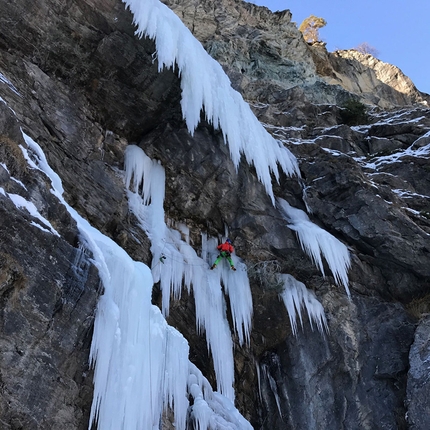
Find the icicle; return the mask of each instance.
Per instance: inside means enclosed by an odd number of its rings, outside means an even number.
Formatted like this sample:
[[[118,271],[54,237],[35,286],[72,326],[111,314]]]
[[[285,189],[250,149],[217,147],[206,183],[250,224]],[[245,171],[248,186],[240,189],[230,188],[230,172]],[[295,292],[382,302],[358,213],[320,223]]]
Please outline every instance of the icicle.
[[[350,256],[346,246],[333,236],[310,221],[306,213],[289,205],[285,200],[278,198],[277,200],[278,206],[285,219],[290,223],[288,227],[296,232],[302,249],[307,253],[315,264],[325,276],[321,254],[324,256],[334,277],[335,281],[338,285],[342,284],[347,292],[348,297],[350,297],[350,292],[348,286],[348,271],[350,267]]]
[[[237,256],[233,254],[232,257],[234,264],[237,269],[235,273],[228,269],[221,272],[221,279],[230,300],[233,324],[241,345],[245,342],[249,345],[250,336],[251,320],[253,309],[252,298],[246,266]]]
[[[178,222],[179,223],[175,223],[175,225],[176,229],[180,231],[183,235],[185,237],[185,241],[189,246],[190,242],[190,236],[189,238],[190,232],[189,228],[186,224]]]
[[[224,272],[220,266],[218,271],[210,271],[206,258],[214,259],[214,255],[207,250],[216,250],[217,240],[204,238],[203,251],[205,259],[200,258],[189,244],[181,239],[181,235],[178,231],[168,228],[164,220],[163,202],[164,198],[164,182],[160,184],[165,175],[161,173],[162,166],[151,161],[138,146],[130,145],[126,150],[125,164],[126,174],[126,185],[131,185],[131,178],[135,178],[132,185],[135,190],[143,189],[142,193],[149,192],[150,198],[141,197],[136,193],[128,191],[129,206],[150,238],[153,257],[152,269],[155,282],[159,281],[162,292],[162,310],[164,315],[168,315],[170,304],[170,297],[180,298],[183,281],[190,292],[192,287],[196,305],[196,321],[198,332],[205,332],[209,350],[212,354],[217,381],[217,385],[219,392],[233,401],[234,397],[233,383],[234,379],[233,346],[230,330],[226,314],[227,307],[222,293],[221,280],[230,299],[234,328],[239,338],[240,343],[249,342],[252,311],[252,298],[245,266],[237,257],[233,256],[238,267],[237,271],[232,274],[228,267]],[[163,195],[153,195],[154,184],[158,184],[156,193],[163,193]],[[165,257],[161,263],[160,259],[161,254]],[[188,234],[188,229],[181,229]],[[146,186],[147,181],[152,185]]]
[[[194,422],[196,429],[207,430],[252,430],[252,426],[243,417],[235,407],[233,403],[227,398],[213,391],[209,383],[196,366],[190,363],[190,369],[188,383],[189,391],[194,401],[191,410],[191,417]]]
[[[278,166],[288,175],[300,175],[297,161],[293,154],[267,132],[257,119],[249,106],[237,91],[233,90],[229,79],[218,62],[213,59],[180,20],[168,7],[157,0],[123,0],[133,14],[139,37],[146,36],[155,40],[157,57],[160,71],[164,68],[173,68],[177,64],[181,81],[182,97],[181,101],[182,113],[190,133],[193,134],[200,121],[200,112],[204,109],[207,121],[213,124],[214,128],[221,128],[225,142],[229,145],[230,155],[237,169],[243,153],[247,162],[255,166],[258,179],[264,184],[266,191],[274,204],[274,198],[271,181],[271,172],[278,181],[279,175]]]
[[[151,305],[151,294],[153,281],[150,269],[143,264],[132,260],[123,249],[84,220],[63,198],[61,181],[57,174],[50,168],[40,147],[29,136],[23,135],[33,155],[30,157],[28,150],[23,152],[32,163],[32,167],[42,170],[50,179],[55,194],[75,220],[85,242],[92,252],[94,262],[98,268],[104,287],[104,293],[98,301],[90,360],[94,368],[94,394],[89,427],[96,422],[99,429],[108,430],[153,429],[158,428],[163,411],[167,407],[173,407],[176,428],[185,430],[188,405],[187,395],[188,365],[188,344],[181,334],[167,324],[157,307]]]
[[[282,298],[288,313],[293,333],[296,337],[297,333],[297,327],[296,314],[298,314],[301,326],[303,327],[303,322],[301,313],[303,308],[306,309],[311,327],[313,330],[313,322],[315,323],[320,333],[324,333],[324,331],[328,331],[328,327],[323,307],[317,299],[312,291],[307,289],[304,284],[298,281],[292,276],[288,274],[281,274],[280,276],[284,283],[284,289],[280,296]]]

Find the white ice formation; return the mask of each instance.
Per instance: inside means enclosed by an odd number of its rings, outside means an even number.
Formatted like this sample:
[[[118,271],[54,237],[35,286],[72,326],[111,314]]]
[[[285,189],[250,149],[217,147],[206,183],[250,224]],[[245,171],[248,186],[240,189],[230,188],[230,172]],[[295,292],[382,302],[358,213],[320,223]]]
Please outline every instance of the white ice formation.
[[[284,284],[284,289],[280,296],[284,303],[288,313],[292,330],[294,335],[297,335],[297,320],[296,315],[299,316],[301,326],[303,329],[303,323],[302,312],[304,308],[306,310],[311,327],[315,324],[320,333],[324,333],[324,331],[328,331],[328,327],[323,307],[321,303],[317,299],[313,291],[307,289],[305,285],[295,279],[292,275],[286,274],[281,274],[280,276]]]
[[[196,252],[186,241],[182,240],[180,232],[166,226],[163,204],[165,172],[161,165],[147,156],[142,149],[134,145],[128,145],[125,156],[126,188],[132,188],[128,193],[130,209],[135,215],[151,241],[151,251],[153,255],[152,270],[155,282],[159,281],[162,292],[162,313],[168,316],[171,296],[175,299],[180,298],[183,282],[189,291],[193,290],[196,307],[196,321],[198,330],[205,332],[208,346],[213,358],[217,379],[218,391],[230,399],[234,400],[233,384],[234,380],[233,346],[230,327],[227,320],[225,299],[222,290],[222,284],[229,298],[233,324],[240,343],[249,342],[252,312],[252,298],[245,266],[236,255],[232,255],[237,269],[234,273],[226,266],[221,265],[215,271],[211,271],[208,262],[213,261],[216,254],[217,239],[207,239],[205,235],[202,236],[202,253],[199,257]]]
[[[197,254],[180,232],[166,226],[163,206],[164,196],[164,168],[148,157],[137,146],[129,146],[126,155],[126,182],[130,206],[151,241],[153,260],[151,269],[142,263],[133,261],[123,249],[84,220],[63,198],[63,190],[60,178],[49,166],[41,149],[30,137],[23,135],[29,149],[21,148],[31,168],[42,170],[51,180],[52,192],[65,206],[77,223],[82,241],[91,252],[105,291],[98,302],[90,359],[95,368],[93,401],[90,424],[104,430],[157,429],[167,408],[174,412],[176,429],[185,430],[188,411],[198,429],[236,430],[252,428],[234,407],[234,390],[233,343],[226,313],[227,307],[223,291],[229,298],[233,328],[241,345],[249,342],[252,316],[252,300],[245,265],[234,255],[236,273],[221,265],[217,271],[210,271],[208,262],[213,262],[217,240],[202,235],[201,256]],[[232,87],[221,66],[206,53],[202,46],[174,13],[158,0],[123,0],[133,14],[139,37],[145,36],[154,39],[159,70],[178,67],[182,92],[181,107],[189,132],[193,135],[203,110],[207,121],[222,132],[234,165],[238,168],[242,155],[255,169],[273,203],[272,174],[278,180],[280,170],[288,175],[300,175],[296,158],[281,143],[273,138],[256,119],[249,106]],[[170,298],[179,298],[183,284],[194,295],[196,306],[196,322],[198,330],[205,332],[208,346],[214,361],[218,392],[214,392],[199,370],[188,361],[188,344],[179,332],[167,324],[164,316],[169,314]],[[291,228],[296,230],[302,245],[324,273],[320,253],[324,255],[337,281],[347,287],[346,271],[349,265],[349,257],[342,244],[329,239],[314,226],[310,233],[305,231],[312,223],[285,207]],[[287,275],[282,275],[285,287],[282,297],[289,313],[293,331],[297,330],[296,314],[304,307],[313,323],[322,331],[326,323],[318,303],[302,284]],[[27,210],[54,234],[52,227],[30,204],[18,196],[9,195],[16,205]],[[153,281],[160,282],[163,296],[162,312],[150,303]],[[0,74],[0,82],[12,85]]]
[[[288,175],[300,175],[297,161],[293,154],[265,130],[241,95],[231,87],[231,83],[221,66],[206,52],[201,44],[175,14],[165,5],[157,0],[123,0],[133,13],[134,21],[138,28],[136,33],[139,37],[146,36],[155,41],[159,71],[165,68],[178,68],[181,84],[182,95],[181,104],[183,117],[191,135],[199,124],[201,111],[204,110],[207,121],[217,129],[221,129],[226,143],[228,143],[230,154],[234,165],[238,168],[242,153],[248,163],[254,165],[259,179],[274,203],[271,174],[272,172],[277,180],[279,176],[278,166]]]
[[[277,202],[280,212],[289,223],[288,227],[296,232],[301,246],[325,277],[325,272],[322,257],[323,255],[334,277],[335,281],[338,285],[343,285],[349,297],[350,295],[348,284],[348,270],[350,266],[350,257],[349,252],[346,246],[336,238],[329,233],[310,221],[309,217],[305,212],[290,205],[284,200],[278,197]]]
[[[28,148],[20,147],[30,167],[44,172],[51,180],[52,192],[66,208],[77,224],[82,240],[93,254],[93,262],[97,266],[104,290],[97,307],[90,361],[95,366],[94,385],[94,395],[89,428],[94,424],[102,430],[158,429],[164,412],[169,408],[174,412],[175,428],[185,430],[190,397],[194,400],[190,411],[195,427],[199,429],[233,430],[252,429],[250,425],[240,414],[229,399],[220,393],[213,392],[211,386],[201,373],[188,359],[188,343],[179,332],[168,324],[159,309],[151,304],[151,296],[153,281],[151,270],[144,264],[132,260],[125,251],[109,238],[93,227],[64,201],[61,179],[50,167],[43,152],[37,143],[24,134]]]

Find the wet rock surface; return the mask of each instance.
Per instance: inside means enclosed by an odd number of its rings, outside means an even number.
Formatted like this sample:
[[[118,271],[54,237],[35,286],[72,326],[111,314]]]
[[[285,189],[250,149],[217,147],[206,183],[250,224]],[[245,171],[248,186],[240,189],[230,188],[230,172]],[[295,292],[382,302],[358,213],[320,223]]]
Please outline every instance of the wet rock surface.
[[[342,123],[336,102],[349,94],[319,80],[313,56],[295,28],[288,13],[272,14],[266,9],[238,2],[204,3],[181,2],[169,3],[215,56],[223,62],[235,85],[252,102],[254,111],[275,137],[283,141],[299,160],[302,179],[281,177],[274,193],[302,211],[309,207],[311,220],[345,243],[353,256],[350,274],[351,301],[336,284],[327,267],[325,279],[301,249],[296,237],[267,196],[254,171],[243,159],[236,172],[221,133],[203,121],[192,137],[186,129],[180,108],[180,84],[177,74],[168,69],[158,74],[153,41],[135,39],[131,16],[119,1],[81,0],[72,3],[55,0],[36,0],[31,6],[20,0],[1,3],[0,71],[0,158],[0,206],[1,382],[0,417],[3,428],[87,428],[92,392],[88,361],[93,315],[100,289],[97,271],[82,247],[76,225],[50,190],[49,179],[29,166],[19,145],[26,147],[20,128],[42,147],[52,168],[62,177],[66,201],[97,228],[112,238],[135,259],[150,264],[149,241],[129,212],[123,178],[123,156],[126,145],[136,143],[166,168],[166,214],[169,219],[188,224],[192,246],[199,252],[202,232],[221,237],[227,225],[238,255],[252,267],[259,262],[276,261],[280,271],[291,274],[314,291],[325,308],[330,332],[324,336],[312,331],[305,316],[303,330],[293,337],[286,309],[278,297],[278,289],[250,275],[254,307],[253,329],[249,347],[235,347],[236,406],[256,429],[419,428],[429,425],[424,402],[426,375],[420,353],[427,341],[423,308],[415,306],[416,300],[426,303],[430,285],[428,138],[430,111],[423,105],[370,112],[368,122],[353,127]],[[193,299],[186,295],[173,304],[169,320],[190,342],[191,357],[213,384],[214,376],[204,337],[196,332]],[[47,231],[47,226],[13,204],[10,193],[32,202],[60,236]],[[268,32],[274,44],[280,31],[286,35],[276,49],[258,42]],[[295,79],[314,83],[306,87],[290,86]],[[294,71],[295,77],[286,79],[273,74]],[[324,96],[326,104],[311,104]],[[153,300],[160,301],[155,287]],[[226,9],[232,13],[219,19]]]

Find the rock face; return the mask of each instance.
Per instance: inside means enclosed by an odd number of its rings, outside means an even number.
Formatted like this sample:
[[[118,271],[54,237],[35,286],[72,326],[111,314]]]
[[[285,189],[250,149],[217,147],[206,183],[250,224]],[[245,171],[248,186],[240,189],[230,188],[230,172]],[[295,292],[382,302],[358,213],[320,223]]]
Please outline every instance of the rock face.
[[[228,73],[234,85],[248,100],[273,103],[275,97],[286,99],[292,88],[299,90],[307,101],[317,104],[341,104],[353,94],[361,98],[363,102],[385,108],[422,103],[427,106],[430,102],[430,96],[417,90],[411,81],[397,67],[383,62],[370,55],[365,55],[353,50],[328,53],[323,42],[311,44],[305,42],[295,23],[291,21],[292,16],[289,10],[272,13],[267,8],[240,1],[188,0],[162,0],[175,12],[202,43],[210,54],[221,63]]]
[[[261,89],[259,85],[255,85],[255,80],[275,83],[283,88],[289,88],[297,84],[312,83],[317,79],[315,67],[310,50],[304,42],[295,24],[291,22],[291,13],[287,10],[283,12],[272,13],[266,8],[243,2],[231,2],[227,0],[216,2],[212,0],[201,2],[191,0],[189,1],[164,1],[183,21],[193,33],[204,45],[208,52],[229,70],[235,84],[243,91],[249,92],[248,98],[253,98],[257,99]]]
[[[429,349],[428,334],[429,318],[427,314],[420,323],[417,328],[414,341],[410,349],[409,358],[410,356],[410,367],[407,387],[408,419],[411,429],[423,429],[427,427],[429,421],[430,413],[426,399],[428,398],[428,375],[426,362],[429,360]]]
[[[117,242],[135,259],[150,264],[149,242],[129,212],[123,179],[124,148],[135,142],[152,158],[158,159],[166,169],[166,213],[169,219],[187,224],[192,245],[199,251],[202,232],[221,237],[227,225],[239,256],[252,267],[265,262],[305,283],[324,306],[330,331],[324,335],[312,331],[306,317],[297,336],[292,335],[288,315],[276,289],[250,269],[254,310],[253,329],[249,347],[235,347],[236,406],[256,429],[384,429],[429,428],[430,421],[425,402],[427,374],[424,353],[428,336],[426,315],[430,305],[430,214],[429,151],[430,113],[412,84],[405,89],[381,71],[376,59],[349,53],[328,54],[323,47],[306,45],[287,12],[272,14],[265,8],[231,0],[196,2],[166,2],[223,65],[234,85],[250,103],[256,115],[299,159],[302,179],[281,177],[274,194],[308,213],[314,222],[348,245],[352,259],[350,278],[351,300],[336,284],[327,267],[325,278],[302,251],[296,237],[265,192],[254,171],[244,160],[236,172],[221,134],[203,120],[193,136],[186,130],[180,107],[180,79],[171,69],[158,73],[153,41],[135,39],[132,19],[119,0],[80,0],[72,3],[59,0],[1,2],[2,31],[0,38],[0,293],[1,300],[0,415],[2,429],[87,428],[92,394],[88,359],[94,308],[100,291],[100,281],[90,256],[85,253],[75,224],[53,194],[46,176],[29,166],[21,148],[27,148],[21,130],[41,145],[52,167],[62,178],[66,201],[97,228]],[[190,358],[213,384],[214,378],[205,339],[196,332],[193,302],[186,296],[174,304],[168,322],[178,328],[190,342]],[[350,126],[343,119],[340,103],[357,96],[380,107],[368,112],[367,122]],[[15,204],[17,194],[35,206],[42,219]],[[155,288],[153,301],[160,302]]]
[[[429,95],[420,92],[408,77],[403,74],[401,70],[397,67],[379,60],[370,54],[363,54],[354,50],[343,50],[327,54],[330,66],[326,69],[330,71],[327,75],[333,79],[325,79],[330,83],[334,84],[337,83],[350,92],[361,95],[364,100],[384,108],[389,108],[393,106],[409,105],[419,103],[429,106],[430,100]]]
[[[78,245],[77,229],[64,208],[50,192],[43,173],[31,171],[18,145],[26,146],[17,121],[11,110],[2,102],[0,108],[2,164],[0,174],[2,190],[0,236],[1,240],[0,267],[1,321],[1,398],[0,407],[2,428],[8,429],[71,428],[80,428],[87,417],[92,396],[91,379],[88,370],[88,350],[91,339],[94,304],[97,297],[98,275],[88,256]],[[25,210],[16,208],[11,198],[18,195],[33,201],[43,215],[52,220],[52,224],[59,236],[47,233],[47,225],[33,217]]]

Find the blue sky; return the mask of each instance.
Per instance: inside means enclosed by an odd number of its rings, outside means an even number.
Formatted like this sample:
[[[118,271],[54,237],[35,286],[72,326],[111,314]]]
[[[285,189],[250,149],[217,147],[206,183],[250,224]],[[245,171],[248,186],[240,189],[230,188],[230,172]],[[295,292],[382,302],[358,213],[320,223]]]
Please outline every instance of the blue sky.
[[[320,37],[326,44],[329,51],[353,48],[364,42],[374,47],[379,53],[378,58],[383,61],[399,67],[414,83],[419,90],[430,94],[430,0],[323,0],[256,0],[251,2],[261,6],[265,6],[273,11],[289,9],[293,15],[292,20],[299,26],[303,20],[312,14],[324,18],[328,24],[320,30]]]

